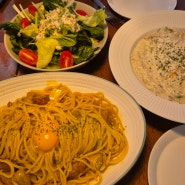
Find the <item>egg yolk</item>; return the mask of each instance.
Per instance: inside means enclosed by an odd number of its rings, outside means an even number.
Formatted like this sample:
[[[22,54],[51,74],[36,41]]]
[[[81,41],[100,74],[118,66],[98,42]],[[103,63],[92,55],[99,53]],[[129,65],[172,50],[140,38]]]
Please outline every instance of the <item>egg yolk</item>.
[[[32,136],[34,145],[35,145],[36,149],[38,149],[44,152],[47,152],[51,150],[55,147],[57,146],[58,142],[58,133],[59,125],[55,123],[55,124],[48,122],[50,123],[44,124],[40,124],[34,131]]]

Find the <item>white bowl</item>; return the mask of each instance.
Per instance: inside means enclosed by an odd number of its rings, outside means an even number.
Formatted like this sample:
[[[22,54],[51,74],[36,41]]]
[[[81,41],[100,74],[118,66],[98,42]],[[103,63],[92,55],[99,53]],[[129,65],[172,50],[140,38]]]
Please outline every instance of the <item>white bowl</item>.
[[[79,68],[83,66],[92,60],[102,49],[106,43],[108,36],[108,28],[105,20],[104,27],[104,37],[102,41],[100,41],[98,47],[100,48],[92,58],[87,61],[82,62],[78,64],[67,68],[53,69],[44,69],[34,67],[27,64],[21,61],[21,60],[17,54],[12,50],[12,44],[10,40],[10,36],[7,34],[4,35],[4,44],[6,49],[8,53],[13,59],[14,60],[21,65],[27,68],[38,71],[63,71],[74,70]],[[92,7],[86,4],[79,2],[76,1],[76,9],[80,9],[84,10],[89,14],[87,15],[92,15],[96,10]],[[16,18],[16,15],[12,20],[13,22]]]

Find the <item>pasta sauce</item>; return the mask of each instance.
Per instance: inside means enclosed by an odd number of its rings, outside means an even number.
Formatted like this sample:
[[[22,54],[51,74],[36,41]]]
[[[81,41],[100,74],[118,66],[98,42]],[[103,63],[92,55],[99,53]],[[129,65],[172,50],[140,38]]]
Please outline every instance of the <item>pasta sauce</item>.
[[[145,35],[137,42],[132,51],[131,56],[131,62],[134,72],[139,80],[150,90],[158,96],[178,103],[185,104],[185,29],[177,28],[171,28],[165,27],[163,28],[157,29],[150,32]]]

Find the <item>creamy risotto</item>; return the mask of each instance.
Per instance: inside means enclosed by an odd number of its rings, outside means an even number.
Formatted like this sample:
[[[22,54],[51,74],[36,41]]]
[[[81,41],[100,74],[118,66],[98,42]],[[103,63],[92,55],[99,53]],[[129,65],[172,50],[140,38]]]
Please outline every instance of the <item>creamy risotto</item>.
[[[156,94],[156,95],[166,99],[180,103],[185,104],[185,29],[176,28],[172,28],[164,27],[166,28],[161,28],[150,32],[143,36],[135,45],[131,54],[131,63],[134,71],[139,80],[150,90]]]

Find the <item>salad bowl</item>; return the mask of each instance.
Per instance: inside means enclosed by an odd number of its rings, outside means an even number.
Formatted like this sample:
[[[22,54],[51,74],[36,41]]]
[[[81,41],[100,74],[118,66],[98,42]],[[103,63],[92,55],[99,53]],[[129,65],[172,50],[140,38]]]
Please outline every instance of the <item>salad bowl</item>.
[[[49,67],[39,68],[35,66],[30,65],[26,63],[21,60],[18,54],[17,54],[12,50],[13,46],[10,40],[10,34],[9,36],[6,32],[4,36],[4,44],[7,51],[11,58],[19,64],[23,66],[32,70],[39,71],[74,71],[79,68],[87,64],[88,63],[100,53],[106,43],[108,36],[108,28],[105,20],[104,22],[103,28],[104,30],[104,36],[102,40],[98,42],[92,42],[92,46],[93,48],[97,48],[99,49],[95,50],[94,55],[88,59],[77,64],[74,64],[74,65],[62,68],[54,67]],[[88,15],[89,16],[93,15],[96,10],[92,7],[84,3],[74,1],[76,4],[75,10],[84,10]],[[16,18],[17,20],[18,15],[16,15],[11,21],[11,22],[15,22]],[[27,8],[22,11],[28,12],[28,8]],[[38,6],[43,3],[37,3],[39,4],[34,4],[37,6]]]

